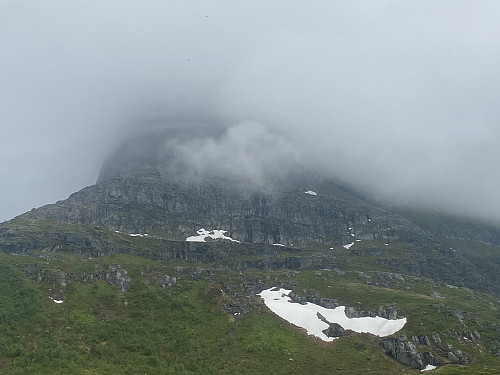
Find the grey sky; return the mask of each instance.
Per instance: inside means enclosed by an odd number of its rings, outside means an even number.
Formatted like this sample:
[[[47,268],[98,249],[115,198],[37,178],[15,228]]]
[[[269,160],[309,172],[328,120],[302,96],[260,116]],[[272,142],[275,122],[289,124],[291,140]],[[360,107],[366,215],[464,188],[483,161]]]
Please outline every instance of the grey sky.
[[[500,96],[500,3],[496,1],[425,1],[205,1],[4,1],[0,2],[0,158],[0,222],[39,205],[65,198],[71,193],[94,182],[107,155],[132,129],[156,118],[185,118],[198,122],[206,118],[229,127],[228,136],[215,145],[207,143],[208,150],[220,149],[237,134],[244,134],[257,123],[252,141],[274,136],[287,154],[293,150],[309,163],[324,169],[328,173],[389,198],[440,207],[490,218],[500,218],[499,182]],[[253,161],[240,159],[248,165]]]

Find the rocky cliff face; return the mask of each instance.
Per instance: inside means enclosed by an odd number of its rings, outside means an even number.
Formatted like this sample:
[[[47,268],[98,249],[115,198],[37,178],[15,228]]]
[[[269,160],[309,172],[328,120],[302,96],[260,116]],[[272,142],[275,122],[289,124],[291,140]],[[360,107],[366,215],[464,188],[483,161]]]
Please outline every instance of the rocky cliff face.
[[[122,176],[112,178],[97,185],[86,188],[62,201],[28,212],[25,217],[42,219],[63,223],[74,223],[88,225],[103,225],[110,229],[128,233],[143,233],[160,232],[172,239],[183,239],[194,234],[199,228],[227,230],[228,236],[243,242],[294,245],[316,243],[329,245],[350,243],[355,240],[372,239],[413,242],[430,241],[429,235],[407,219],[377,206],[332,183],[311,175],[293,176],[287,179],[281,179],[265,186],[246,181],[224,177],[194,177],[190,179],[178,179],[156,168],[144,168]],[[310,190],[317,194],[305,193]]]
[[[420,370],[424,370],[427,365],[437,366],[441,366],[445,363],[439,355],[435,355],[432,350],[437,351],[441,349],[441,341],[438,333],[434,333],[430,339],[427,335],[415,336],[408,340],[405,334],[401,335],[398,337],[392,337],[381,340],[381,346],[385,349],[387,354],[394,358],[398,361],[410,367]],[[421,351],[421,346],[422,346],[428,351]]]
[[[144,167],[83,189],[65,200],[33,210],[0,228],[0,248],[2,252],[18,253],[61,250],[98,256],[124,252],[140,254],[157,259],[179,259],[191,261],[218,262],[220,266],[237,269],[254,268],[265,270],[288,268],[298,270],[310,268],[343,268],[345,263],[368,262],[383,270],[429,277],[452,285],[469,286],[490,292],[500,293],[500,275],[495,251],[479,259],[473,251],[455,251],[440,241],[439,231],[449,231],[457,226],[427,228],[418,221],[393,211],[391,207],[377,204],[344,187],[307,172],[300,172],[263,184],[239,178],[209,174],[179,173],[166,168]],[[215,245],[186,242],[186,238],[195,235],[200,228],[225,230],[225,235],[241,243],[237,245],[219,242]],[[496,233],[494,228],[488,228],[481,238],[493,245]],[[148,244],[134,242],[129,234],[149,234]],[[467,245],[467,238],[453,237]],[[360,246],[364,243],[377,243],[377,246]]]

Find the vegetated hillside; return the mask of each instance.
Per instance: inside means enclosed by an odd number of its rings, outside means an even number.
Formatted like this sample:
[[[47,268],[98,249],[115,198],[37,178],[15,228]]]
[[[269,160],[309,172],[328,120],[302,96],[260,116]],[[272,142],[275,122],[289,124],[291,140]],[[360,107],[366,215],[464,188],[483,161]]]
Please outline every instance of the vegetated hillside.
[[[386,374],[412,373],[432,364],[439,373],[493,373],[500,370],[500,285],[498,229],[478,223],[468,226],[458,219],[400,210],[378,204],[332,182],[309,173],[297,173],[263,185],[233,177],[173,175],[169,170],[147,166],[112,178],[73,194],[69,199],[31,211],[0,226],[1,286],[6,303],[2,304],[1,323],[6,333],[0,342],[0,367],[4,373],[115,373],[230,374],[293,373]],[[291,288],[296,303],[315,303],[329,308],[342,304],[351,318],[363,316],[407,317],[404,330],[385,338],[346,331],[330,344],[311,337],[270,312],[256,294],[269,287]],[[206,242],[185,241],[198,236],[199,229],[226,231],[224,235],[240,242],[207,238]]]

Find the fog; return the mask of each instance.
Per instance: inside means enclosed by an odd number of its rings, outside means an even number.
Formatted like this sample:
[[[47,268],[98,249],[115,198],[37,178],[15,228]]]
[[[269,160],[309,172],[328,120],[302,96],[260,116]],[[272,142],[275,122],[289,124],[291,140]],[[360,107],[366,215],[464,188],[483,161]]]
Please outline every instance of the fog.
[[[150,144],[133,143],[142,134],[168,133],[155,148],[174,150],[202,169],[209,164],[258,179],[293,167],[298,163],[395,203],[436,208],[487,219],[500,220],[500,199],[497,194],[500,126],[500,113],[497,102],[500,95],[500,25],[497,21],[500,5],[497,1],[318,1],[311,4],[297,1],[204,1],[102,1],[51,1],[3,1],[0,5],[0,92],[1,156],[0,222],[32,208],[66,198],[69,194],[95,182],[103,163],[123,142],[134,146],[138,160],[150,158]]]

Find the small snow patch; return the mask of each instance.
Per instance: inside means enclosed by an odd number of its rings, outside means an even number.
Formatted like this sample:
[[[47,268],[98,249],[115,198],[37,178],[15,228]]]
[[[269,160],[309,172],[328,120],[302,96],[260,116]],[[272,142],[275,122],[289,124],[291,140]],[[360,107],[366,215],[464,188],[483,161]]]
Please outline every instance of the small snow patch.
[[[363,240],[358,239],[354,240],[357,242],[361,242]]]
[[[129,236],[136,237],[146,237],[149,235],[147,234],[136,234],[133,233],[129,234]]]
[[[436,366],[435,366],[428,364],[425,369],[421,370],[421,372],[428,371],[436,369]]]
[[[186,241],[193,242],[205,242],[206,237],[207,238],[216,239],[224,239],[229,240],[233,242],[240,243],[240,241],[235,240],[230,237],[223,235],[228,231],[220,230],[215,230],[209,231],[202,228],[197,231],[198,235],[196,236],[191,236],[187,238],[186,237]]]
[[[317,193],[311,190],[309,190],[304,193],[307,194],[315,196],[317,195]]]
[[[351,248],[354,244],[355,243],[350,243],[343,246],[345,249],[350,249],[350,246]]]
[[[51,299],[54,303],[59,304],[61,304],[65,301],[61,300],[57,300],[52,297],[49,297],[49,299]]]
[[[285,245],[279,243],[275,243],[275,244],[272,245],[275,246],[285,247]]]

